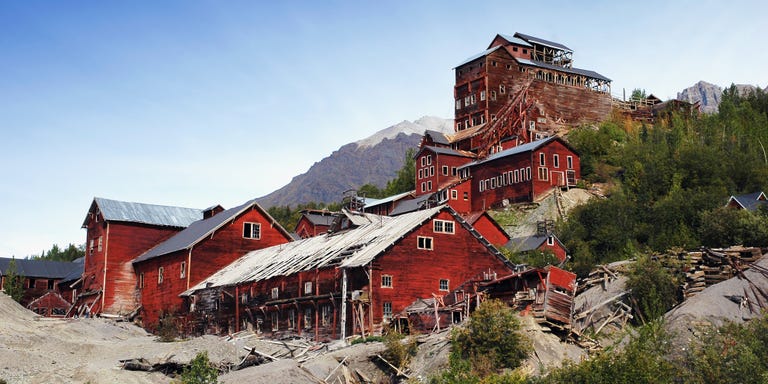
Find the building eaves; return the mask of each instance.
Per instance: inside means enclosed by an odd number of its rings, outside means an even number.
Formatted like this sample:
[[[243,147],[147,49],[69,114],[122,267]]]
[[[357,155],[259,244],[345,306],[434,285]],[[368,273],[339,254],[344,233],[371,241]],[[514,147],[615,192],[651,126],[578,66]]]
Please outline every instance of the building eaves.
[[[365,209],[371,208],[379,205],[396,201],[401,200],[415,192],[412,190],[380,199],[370,199],[371,201],[366,200]]]
[[[531,44],[524,40],[518,37],[510,35],[503,34],[499,34],[497,35],[501,37],[510,43],[522,46],[529,47],[533,47]]]
[[[513,155],[533,151],[550,142],[557,139],[556,135],[547,138],[520,145],[492,154],[484,159],[475,161],[461,166],[460,169],[479,165]]]
[[[16,266],[16,271],[17,275],[27,277],[36,278],[60,279],[69,275],[78,269],[82,272],[83,263],[44,260],[26,259],[0,258],[0,275],[5,275],[12,260],[15,260]]]
[[[450,141],[449,140],[444,133],[432,130],[426,130],[424,134],[426,136],[427,136],[431,137],[433,142],[437,144],[446,145],[450,145]]]

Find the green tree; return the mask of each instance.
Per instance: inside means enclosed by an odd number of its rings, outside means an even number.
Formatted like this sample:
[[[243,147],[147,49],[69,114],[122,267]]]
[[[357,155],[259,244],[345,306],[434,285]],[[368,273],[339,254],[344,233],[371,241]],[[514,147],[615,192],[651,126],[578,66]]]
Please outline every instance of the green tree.
[[[72,261],[85,255],[84,244],[77,246],[71,243],[62,250],[57,244],[53,244],[50,250],[44,251],[39,255],[32,256],[32,259],[59,261]]]
[[[191,360],[189,365],[183,369],[181,376],[181,384],[214,384],[218,383],[218,371],[209,360],[207,351],[202,351],[197,354],[196,357]]]
[[[12,258],[8,265],[7,269],[4,273],[4,277],[3,288],[6,294],[19,303],[24,295],[24,289],[23,285],[24,277],[18,273],[17,265],[15,258]]]
[[[416,153],[415,149],[408,149],[406,152],[404,162],[396,177],[388,182],[384,190],[384,196],[390,196],[414,190],[415,188],[415,159],[414,157]]]
[[[357,192],[359,196],[364,196],[367,198],[372,198],[376,199],[386,197],[384,190],[380,189],[375,185],[368,183],[360,187]]]
[[[647,256],[641,256],[638,260],[632,267],[629,273],[626,285],[630,292],[630,294],[637,304],[641,313],[643,319],[647,321],[658,319],[662,316],[677,303],[677,296],[676,281],[658,261],[654,260]]]
[[[630,98],[630,100],[632,100],[636,101],[645,99],[647,97],[645,89],[634,88],[632,92]]]
[[[452,354],[456,354],[451,361],[469,360],[472,372],[480,376],[484,376],[494,373],[497,369],[509,368],[513,369],[519,367],[529,354],[531,347],[530,341],[522,334],[520,322],[510,307],[498,300],[487,300],[480,305],[470,318],[468,325],[464,328],[456,328],[452,335]]]

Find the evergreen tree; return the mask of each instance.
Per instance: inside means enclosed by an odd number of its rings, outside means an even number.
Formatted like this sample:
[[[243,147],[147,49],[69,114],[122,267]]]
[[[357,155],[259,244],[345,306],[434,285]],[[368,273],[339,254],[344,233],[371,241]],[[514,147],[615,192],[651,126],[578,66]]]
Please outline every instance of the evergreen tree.
[[[15,257],[9,263],[8,267],[4,274],[3,291],[15,301],[20,302],[24,293],[23,282],[25,278],[18,273]]]

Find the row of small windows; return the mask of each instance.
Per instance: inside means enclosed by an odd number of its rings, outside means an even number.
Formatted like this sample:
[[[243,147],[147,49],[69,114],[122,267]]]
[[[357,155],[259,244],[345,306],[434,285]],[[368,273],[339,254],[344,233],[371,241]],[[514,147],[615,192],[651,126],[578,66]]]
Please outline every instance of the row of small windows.
[[[525,181],[531,180],[531,168],[529,167],[506,172],[505,172],[495,177],[479,181],[479,191],[482,192],[486,190],[493,189]]]
[[[433,222],[433,232],[437,233],[441,233],[454,234],[455,232],[455,225],[454,221],[434,219]]]
[[[157,286],[162,285],[166,278],[165,273],[165,267],[159,266],[157,274]],[[187,274],[187,265],[186,261],[181,261],[179,268],[179,279],[185,279]],[[142,271],[139,275],[138,286],[140,289],[145,287],[145,273]]]
[[[432,181],[421,182],[421,192],[427,192],[432,190]]]
[[[381,279],[381,288],[393,288],[393,279],[392,275],[382,274]],[[438,285],[438,289],[442,291],[449,291],[449,279],[440,279]]]
[[[559,154],[552,154],[552,164],[554,168],[560,168]],[[546,156],[543,152],[539,154],[539,166],[544,167],[546,166]],[[573,169],[573,156],[567,156],[566,159],[567,163],[566,165],[567,169]]]
[[[97,240],[98,244],[98,249],[97,247],[98,252],[101,252],[103,249],[103,236],[99,236]],[[89,252],[92,254],[94,250],[94,239],[90,239],[89,244]]]
[[[320,308],[320,326],[326,327],[331,325],[332,319],[332,309],[331,305],[322,305]],[[302,324],[304,329],[312,329],[314,322],[314,312],[312,307],[305,307],[303,310],[303,319]],[[289,330],[293,330],[297,329],[297,310],[294,308],[289,308],[286,313],[285,319]],[[271,331],[280,331],[280,316],[279,312],[271,312]]]
[[[471,127],[477,125],[484,124],[486,121],[485,115],[483,112],[472,117],[472,119],[465,119],[464,123],[462,125],[462,122],[457,122],[457,129],[460,130]]]
[[[425,155],[427,156],[423,156],[420,158],[421,166],[424,167],[432,164],[432,156],[430,155]]]
[[[430,166],[427,168],[419,169],[418,172],[418,179],[426,178],[429,177],[434,176],[435,171],[434,166]]]

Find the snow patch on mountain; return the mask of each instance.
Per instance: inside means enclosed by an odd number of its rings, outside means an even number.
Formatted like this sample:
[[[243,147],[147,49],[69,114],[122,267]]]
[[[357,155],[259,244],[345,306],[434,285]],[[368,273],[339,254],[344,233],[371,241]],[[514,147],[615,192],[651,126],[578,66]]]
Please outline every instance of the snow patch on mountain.
[[[375,146],[385,139],[392,139],[401,133],[408,135],[414,134],[423,135],[426,130],[431,130],[449,134],[454,133],[454,128],[453,119],[447,119],[431,116],[425,116],[412,122],[407,120],[401,122],[384,129],[367,138],[355,142],[359,148],[366,148]]]

